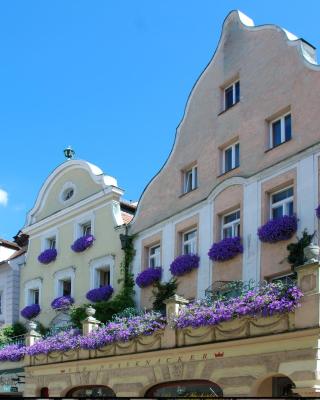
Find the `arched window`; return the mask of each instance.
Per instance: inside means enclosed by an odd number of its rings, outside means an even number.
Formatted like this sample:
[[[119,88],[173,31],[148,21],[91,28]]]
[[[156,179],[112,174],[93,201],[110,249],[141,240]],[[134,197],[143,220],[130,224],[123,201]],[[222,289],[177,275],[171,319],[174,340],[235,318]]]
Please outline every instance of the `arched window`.
[[[82,398],[80,397],[88,398],[93,397],[91,398],[108,397],[116,397],[116,396],[113,390],[106,386],[94,385],[90,385],[86,386],[76,387],[70,390],[66,395],[66,397],[77,398]]]
[[[155,385],[146,392],[145,397],[192,397],[198,396],[209,397],[219,397],[223,396],[223,392],[221,388],[216,384],[207,380],[182,380],[178,381],[167,382]]]
[[[48,387],[42,387],[40,390],[40,397],[43,398],[48,398],[49,396],[49,391]]]

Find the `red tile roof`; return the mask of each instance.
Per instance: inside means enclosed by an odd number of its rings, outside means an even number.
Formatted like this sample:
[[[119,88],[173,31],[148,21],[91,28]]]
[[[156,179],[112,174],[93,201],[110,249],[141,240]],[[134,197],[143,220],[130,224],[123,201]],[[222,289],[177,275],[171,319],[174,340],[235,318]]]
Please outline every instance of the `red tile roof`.
[[[133,215],[125,212],[123,211],[121,211],[121,213],[123,220],[124,224],[128,224],[133,218]]]

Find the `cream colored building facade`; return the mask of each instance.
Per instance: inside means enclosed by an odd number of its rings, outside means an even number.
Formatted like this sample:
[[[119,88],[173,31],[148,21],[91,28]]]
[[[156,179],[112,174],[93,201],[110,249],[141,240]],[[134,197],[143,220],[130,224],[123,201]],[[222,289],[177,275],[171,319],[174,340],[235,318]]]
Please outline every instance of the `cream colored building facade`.
[[[119,235],[124,232],[124,224],[130,217],[130,213],[123,210],[124,205],[120,199],[124,191],[118,188],[116,179],[106,175],[97,167],[87,162],[79,160],[70,160],[65,162],[53,171],[42,186],[32,210],[28,213],[23,232],[29,236],[29,243],[25,264],[21,270],[20,295],[20,310],[29,304],[39,303],[41,312],[37,318],[42,324],[48,327],[61,324],[68,320],[68,316],[62,312],[58,313],[51,308],[51,302],[56,298],[65,294],[69,294],[75,299],[75,305],[87,303],[86,294],[89,290],[101,286],[100,278],[106,281],[117,291],[119,275],[119,266],[123,256]],[[72,251],[71,246],[76,239],[82,236],[89,231],[95,238],[93,245],[84,251],[79,253]],[[57,253],[56,260],[48,264],[41,264],[38,260],[39,253],[52,246],[56,247]]]

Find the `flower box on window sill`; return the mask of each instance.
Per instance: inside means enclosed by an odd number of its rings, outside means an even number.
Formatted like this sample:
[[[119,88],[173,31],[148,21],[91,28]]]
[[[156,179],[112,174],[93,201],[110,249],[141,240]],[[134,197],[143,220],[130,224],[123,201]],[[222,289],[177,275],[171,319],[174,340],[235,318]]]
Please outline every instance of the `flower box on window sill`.
[[[243,253],[243,247],[241,243],[241,237],[233,237],[231,238],[226,238],[218,242],[213,244],[208,253],[210,259],[213,261],[221,262],[229,260],[235,257],[239,254]]]
[[[103,287],[93,289],[87,292],[86,297],[89,300],[93,302],[105,301],[109,299],[111,296],[113,292],[113,288],[109,285],[104,285],[106,286],[101,286]]]
[[[187,254],[179,256],[171,263],[170,268],[172,275],[177,276],[181,276],[186,274],[199,267],[199,263],[200,259],[198,255],[194,254]]]
[[[40,254],[38,257],[38,261],[43,264],[48,264],[52,262],[56,259],[57,255],[57,251],[54,247],[54,249],[47,249],[40,253]]]
[[[136,284],[141,288],[147,287],[160,280],[162,275],[162,267],[150,267],[139,273],[136,279]]]
[[[294,234],[297,230],[297,217],[293,215],[294,216],[288,216],[286,215],[269,221],[258,229],[258,233],[259,239],[263,242],[271,243],[275,243],[279,241],[289,240]]]
[[[85,235],[79,238],[71,245],[71,249],[75,252],[82,252],[86,250],[88,248],[92,246],[95,239],[95,237],[94,236],[90,234],[91,235]]]
[[[69,309],[72,304],[74,303],[74,299],[70,296],[61,296],[59,297],[54,299],[51,303],[52,310],[53,309],[57,311]]]

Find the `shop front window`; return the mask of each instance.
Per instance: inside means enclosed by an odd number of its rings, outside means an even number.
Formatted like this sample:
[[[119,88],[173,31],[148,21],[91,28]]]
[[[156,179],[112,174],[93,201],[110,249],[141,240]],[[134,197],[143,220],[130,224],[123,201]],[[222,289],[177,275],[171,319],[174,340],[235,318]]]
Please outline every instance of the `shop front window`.
[[[68,392],[66,396],[68,397],[75,398],[103,398],[108,397],[115,398],[116,396],[112,389],[108,387],[104,386],[90,385],[92,386],[85,386],[74,388]]]
[[[183,381],[178,381],[162,383],[155,386],[148,390],[145,396],[146,397],[150,396],[155,397],[163,397],[176,398],[178,397],[189,398],[187,397],[194,398],[198,396],[201,397],[210,398],[219,397],[223,396],[223,392],[221,388],[216,384],[212,382],[204,380],[181,380]]]

